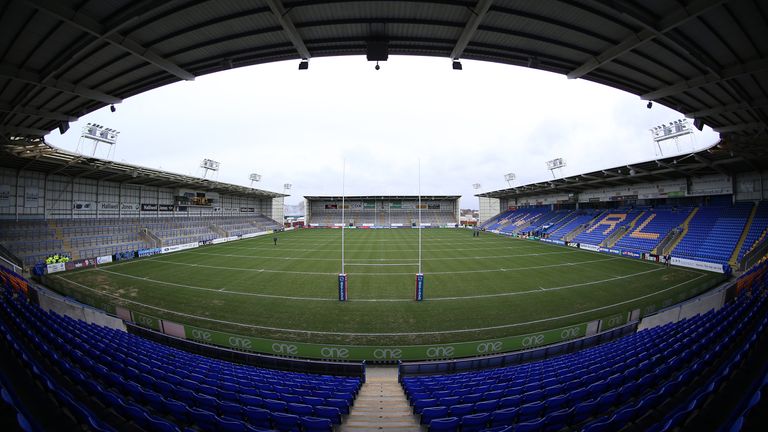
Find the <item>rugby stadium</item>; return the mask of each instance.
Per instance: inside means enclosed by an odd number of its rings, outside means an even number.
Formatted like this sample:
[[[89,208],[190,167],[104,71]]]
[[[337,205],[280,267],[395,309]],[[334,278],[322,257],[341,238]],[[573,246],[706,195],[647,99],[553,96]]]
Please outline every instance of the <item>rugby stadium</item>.
[[[255,0],[250,2],[181,0],[168,2],[14,1],[0,2],[0,330],[0,426],[9,431],[554,431],[744,431],[764,428],[768,385],[768,263],[767,132],[768,124],[768,6],[758,1],[452,1],[350,2]],[[56,129],[62,134],[83,117],[163,86],[230,69],[288,60],[307,71],[314,57],[362,56],[379,67],[391,55],[442,57],[455,72],[472,60],[535,69],[601,84],[679,112],[684,119],[651,130],[657,143],[710,127],[720,138],[697,150],[514,186],[476,193],[480,217],[471,223],[462,218],[461,194],[383,194],[372,187],[363,195],[303,195],[303,223],[288,222],[284,208],[289,194],[241,185],[62,149],[45,140]],[[81,137],[114,145],[118,131],[89,123]],[[219,163],[206,159],[201,168],[216,171]]]

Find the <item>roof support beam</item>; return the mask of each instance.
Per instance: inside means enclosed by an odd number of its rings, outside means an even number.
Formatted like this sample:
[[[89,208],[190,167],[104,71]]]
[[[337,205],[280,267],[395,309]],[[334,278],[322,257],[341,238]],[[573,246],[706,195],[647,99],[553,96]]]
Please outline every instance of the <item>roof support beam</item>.
[[[662,166],[670,170],[675,171],[681,173],[686,176],[688,175],[688,172],[675,166],[662,161],[656,160],[657,165]]]
[[[458,40],[451,53],[450,58],[454,60],[459,60],[464,51],[473,37],[482,21],[493,3],[493,0],[479,0],[473,9],[470,9],[472,15],[466,24]]]
[[[739,132],[747,130],[761,130],[765,129],[766,125],[761,122],[755,122],[751,123],[744,123],[712,129],[716,132],[722,134],[734,132]]]
[[[676,83],[666,87],[641,95],[641,100],[656,100],[665,97],[681,93],[688,90],[730,79],[743,75],[760,72],[768,70],[768,58],[761,58],[750,62],[737,64],[724,68],[719,71],[713,72]]]
[[[749,102],[743,102],[720,106],[693,112],[685,113],[686,118],[698,118],[743,110],[747,110],[751,108],[763,108],[768,107],[768,99],[760,99]]]
[[[132,39],[119,35],[115,29],[106,28],[95,20],[77,11],[65,7],[55,0],[25,0],[31,5],[42,12],[54,17],[117,47],[183,80],[194,80],[195,76],[172,62],[162,57],[149,48],[144,47]]]
[[[30,128],[10,126],[0,125],[0,133],[7,136],[25,135],[40,136],[44,136],[50,133],[50,131],[43,130],[34,128]]]
[[[596,69],[631,51],[641,45],[680,26],[713,8],[724,3],[728,0],[698,0],[685,7],[679,7],[667,13],[663,19],[651,27],[632,34],[614,46],[591,58],[577,68],[566,75],[570,79],[579,78]]]
[[[0,63],[0,76],[3,77],[50,88],[108,104],[120,103],[123,99],[82,86],[63,81],[64,80],[49,79],[43,80],[40,75],[32,71],[20,69],[8,63]]]
[[[14,109],[10,104],[4,103],[0,103],[0,112],[14,112],[19,114],[28,115],[41,118],[60,121],[74,122],[78,120],[78,117],[71,116],[61,113],[22,107]]]
[[[287,15],[288,12],[280,0],[266,0],[266,2],[270,8],[287,35],[289,39],[302,59],[308,59],[312,57],[302,38],[292,21]]]
[[[694,153],[694,158],[698,161],[713,169],[719,173],[723,175],[730,175],[726,171],[719,167],[714,165],[711,161],[698,154]]]

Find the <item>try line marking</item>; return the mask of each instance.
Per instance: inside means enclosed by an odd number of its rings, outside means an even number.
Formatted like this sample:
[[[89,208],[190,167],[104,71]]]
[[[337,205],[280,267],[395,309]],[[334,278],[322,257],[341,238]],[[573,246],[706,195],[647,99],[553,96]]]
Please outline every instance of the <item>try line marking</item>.
[[[289,300],[318,301],[339,301],[333,298],[301,297],[259,293],[251,293],[235,291],[223,291],[219,289],[210,288],[149,279],[143,277],[124,274],[103,269],[99,269],[99,271],[129,278],[152,282],[158,284],[183,288],[202,291],[217,292],[228,294],[252,297],[275,298]],[[617,276],[606,279],[554,287],[543,289],[545,291],[557,291],[572,288],[592,285],[629,278],[653,272],[665,270],[665,268],[662,267],[621,276]],[[426,301],[466,300],[486,298],[515,296],[536,293],[540,293],[542,289],[536,289],[524,291],[466,296],[439,297],[431,298]],[[412,299],[350,299],[349,302],[412,302]],[[61,276],[57,277],[67,280]],[[702,273],[699,277],[703,277]]]
[[[432,331],[418,332],[384,333],[331,332],[310,330],[280,328],[240,323],[198,316],[162,308],[123,298],[110,293],[102,292],[76,282],[68,280],[58,275],[56,277],[67,281],[93,292],[115,298],[121,301],[180,316],[212,322],[243,327],[247,328],[309,334],[352,336],[408,336],[463,333],[510,328],[573,317],[606,309],[644,299],[676,288],[704,277],[703,272],[695,278],[667,288],[653,292],[649,294],[609,305],[564,315],[525,322],[502,325],[468,329]]]

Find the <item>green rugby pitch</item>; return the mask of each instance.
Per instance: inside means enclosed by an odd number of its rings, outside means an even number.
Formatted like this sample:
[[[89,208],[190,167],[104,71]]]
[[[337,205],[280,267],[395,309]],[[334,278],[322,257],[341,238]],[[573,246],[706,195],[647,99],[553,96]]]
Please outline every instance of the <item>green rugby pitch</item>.
[[[47,277],[47,283],[63,293],[110,311],[117,304],[134,311],[180,323],[237,334],[287,341],[357,345],[431,344],[481,340],[531,333],[581,323],[640,308],[645,314],[696,295],[721,282],[722,275],[684,268],[667,268],[654,263],[486,233],[475,239],[467,229],[422,229],[422,264],[425,277],[425,301],[414,302],[415,274],[418,270],[418,229],[345,230],[345,270],[349,276],[349,302],[337,301],[337,276],[341,269],[341,231],[337,229],[307,229],[276,234],[279,244],[275,246],[271,235],[134,260]]]

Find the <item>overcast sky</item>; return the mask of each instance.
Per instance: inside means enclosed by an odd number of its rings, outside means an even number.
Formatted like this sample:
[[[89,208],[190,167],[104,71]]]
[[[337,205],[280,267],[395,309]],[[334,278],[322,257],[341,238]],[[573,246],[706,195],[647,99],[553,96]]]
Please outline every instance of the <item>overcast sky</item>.
[[[484,192],[508,187],[503,174],[516,173],[515,186],[552,178],[545,162],[561,156],[568,165],[557,174],[566,176],[655,158],[660,153],[651,140],[649,128],[681,118],[681,114],[656,104],[649,110],[639,97],[597,84],[532,69],[462,60],[463,71],[453,71],[449,59],[393,56],[377,71],[363,56],[311,59],[309,70],[297,71],[297,61],[261,65],[198,77],[195,81],[177,83],[130,98],[117,105],[117,113],[105,108],[82,118],[62,137],[55,131],[46,138],[53,145],[75,152],[82,127],[91,121],[122,132],[109,159],[186,174],[203,176],[199,164],[205,157],[221,162],[221,170],[213,179],[248,186],[250,173],[262,174],[262,181],[253,186],[282,193],[284,182],[294,185],[285,203],[296,204],[306,195],[340,195],[342,191],[342,161],[346,159],[346,195],[418,194],[418,161],[421,161],[421,194],[462,194],[462,207],[478,208],[472,184],[480,183]],[[679,147],[671,140],[662,146],[664,157],[715,144],[718,135],[707,129],[680,140]],[[107,147],[100,147],[95,155],[106,158]],[[93,148],[83,146],[80,151],[90,154]]]

